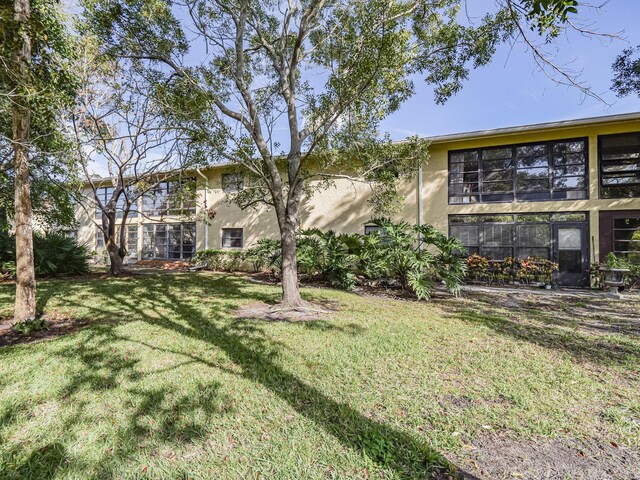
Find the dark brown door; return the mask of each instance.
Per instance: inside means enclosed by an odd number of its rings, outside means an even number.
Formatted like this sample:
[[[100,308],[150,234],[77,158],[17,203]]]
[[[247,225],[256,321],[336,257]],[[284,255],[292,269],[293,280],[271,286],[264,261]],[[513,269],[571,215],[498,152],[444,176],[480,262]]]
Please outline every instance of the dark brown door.
[[[589,260],[587,226],[583,224],[568,224],[557,224],[553,226],[554,261],[558,263],[559,267],[559,271],[557,277],[557,281],[560,286],[587,286],[588,280],[588,258]]]

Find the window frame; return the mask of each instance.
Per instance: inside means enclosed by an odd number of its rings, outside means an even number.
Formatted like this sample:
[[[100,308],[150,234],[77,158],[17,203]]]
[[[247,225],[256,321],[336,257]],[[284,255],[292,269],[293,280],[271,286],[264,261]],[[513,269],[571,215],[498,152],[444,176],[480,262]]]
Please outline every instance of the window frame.
[[[103,206],[109,201],[114,190],[114,186],[102,186],[96,188],[95,194],[99,199]],[[124,214],[124,204],[125,198],[124,194],[121,194],[116,205],[116,218],[122,218]],[[128,218],[134,218],[138,216],[138,204],[137,200],[131,205],[131,209],[128,215]],[[102,218],[102,210],[96,202],[94,219]],[[125,187],[130,191],[132,187]]]
[[[552,261],[554,253],[554,239],[553,228],[557,225],[584,225],[589,226],[589,212],[585,211],[564,211],[562,212],[526,212],[491,214],[454,214],[448,215],[448,235],[457,238],[452,233],[452,227],[461,226],[478,226],[478,246],[470,246],[475,248],[478,252],[471,252],[467,245],[464,245],[465,249],[469,250],[469,255],[476,253],[482,256],[486,256],[485,251],[486,248],[510,248],[502,246],[492,247],[487,247],[482,243],[484,242],[482,225],[511,225],[511,254],[506,257],[519,258],[527,258],[515,256],[520,249],[531,248],[546,248],[548,251],[548,259]],[[547,247],[534,246],[527,244],[520,245],[518,241],[518,225],[524,226],[543,225],[549,225],[549,243]],[[511,217],[511,221],[486,222],[482,219],[493,217]],[[518,221],[519,217],[526,217],[529,216],[547,216],[549,220],[528,220]],[[568,218],[563,220],[559,219],[554,219],[554,217],[561,217],[564,215],[582,215],[583,219]],[[464,217],[473,218],[473,222],[463,221],[457,222],[452,220]],[[494,260],[501,261],[501,259],[492,259]]]
[[[195,222],[151,222],[142,224],[142,247],[140,251],[140,258],[145,259],[159,259],[173,261],[177,261],[189,259],[196,253],[197,233],[197,226]],[[165,256],[154,256],[149,257],[145,255],[144,251],[148,244],[145,241],[146,229],[153,226],[150,246],[155,249],[157,232],[158,227],[163,227],[165,231],[164,236],[164,240]],[[179,258],[172,258],[169,256],[170,252],[171,242],[170,234],[177,226],[180,227],[180,254]],[[193,240],[192,247],[188,255],[185,256],[184,237],[185,226],[191,226],[193,233]]]
[[[221,174],[221,182],[222,190],[226,193],[236,193],[240,192],[244,190],[244,175],[241,173],[228,172]],[[235,177],[240,179],[230,183],[236,186],[234,187],[236,188],[228,189],[230,182],[224,180],[231,177]]]
[[[597,140],[597,145],[598,151],[597,155],[598,163],[598,195],[599,199],[609,200],[631,198],[640,198],[640,194],[633,196],[609,196],[605,197],[603,194],[603,188],[621,186],[637,186],[640,192],[640,181],[631,184],[613,185],[603,185],[603,176],[605,173],[603,170],[604,163],[602,158],[603,154],[602,140],[608,138],[623,137],[633,135],[640,137],[640,132],[635,131],[633,132],[628,132],[604,135],[598,135]],[[640,177],[640,168],[633,171]],[[640,143],[639,141],[638,153],[640,153]],[[640,157],[637,162],[640,167]],[[628,172],[620,172],[623,173],[630,173]]]
[[[226,227],[221,229],[221,249],[240,249],[244,248],[244,229],[240,227]],[[240,231],[240,237],[236,236],[227,238],[226,240],[236,240],[240,239],[240,246],[225,246],[225,232]]]
[[[191,214],[196,212],[196,207],[197,201],[194,199],[191,206],[185,207],[186,202],[184,200],[176,201],[172,198],[171,185],[192,183],[195,189],[195,179],[183,179],[181,180],[167,180],[160,182],[150,190],[141,195],[141,211],[144,216],[151,217],[179,216],[186,213]],[[154,198],[154,208],[150,209],[146,208],[145,200],[152,198],[151,193],[160,192],[165,196],[163,200],[164,208],[157,208]],[[181,222],[184,223],[192,223],[190,222]]]
[[[454,206],[480,204],[503,203],[540,202],[571,200],[588,200],[590,196],[589,187],[589,137],[579,137],[517,143],[464,149],[448,150],[447,169],[448,205]],[[489,150],[511,150],[511,165],[508,170],[511,174],[511,190],[507,191],[485,192],[483,187],[485,183],[499,183],[499,181],[485,181],[485,172],[490,173],[503,171],[507,169],[484,169],[484,162],[506,161],[508,158],[492,159],[483,159],[483,153]],[[477,183],[478,191],[467,194],[453,194],[452,185],[464,185],[465,181],[452,183],[452,164],[460,164],[464,166],[464,162],[452,162],[452,155],[477,152],[477,170],[461,173],[472,174],[477,173]],[[518,190],[518,172],[533,168],[547,168],[547,174],[548,182],[548,189],[542,190]],[[554,145],[571,142],[582,142],[584,163],[575,163],[555,164]],[[535,146],[536,145],[544,145],[547,162],[546,167],[519,167],[517,151],[519,147]],[[584,178],[584,186],[579,188],[562,188],[554,187],[555,180],[559,178],[575,178]],[[555,175],[559,168],[584,165],[584,175]],[[584,198],[558,198],[554,196],[554,192],[584,192]],[[461,203],[451,202],[454,198],[477,197],[477,202]],[[548,198],[523,198],[527,195],[532,196],[536,194],[544,195]],[[500,196],[504,198],[492,200],[484,200],[486,196]]]

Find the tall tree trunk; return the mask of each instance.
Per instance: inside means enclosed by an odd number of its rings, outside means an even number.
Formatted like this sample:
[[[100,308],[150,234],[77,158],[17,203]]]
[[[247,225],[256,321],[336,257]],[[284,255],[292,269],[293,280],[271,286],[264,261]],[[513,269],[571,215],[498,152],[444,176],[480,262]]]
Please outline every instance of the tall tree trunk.
[[[298,280],[296,248],[296,224],[286,220],[281,225],[282,261],[282,305],[294,308],[302,305],[302,300],[300,293]]]
[[[28,155],[29,145],[30,110],[27,102],[22,93],[18,93],[14,98],[12,115],[15,180],[15,212],[17,281],[16,286],[15,312],[14,317],[16,321],[22,321],[34,319],[36,315],[36,288],[34,266],[33,241],[33,234],[31,220],[32,211],[31,206],[29,176],[29,159]],[[15,63],[19,81],[24,83],[16,89],[20,92],[24,90],[28,81],[28,63],[31,57],[31,44],[28,28],[30,13],[29,0],[14,0],[15,19],[19,27],[20,42],[15,53]]]

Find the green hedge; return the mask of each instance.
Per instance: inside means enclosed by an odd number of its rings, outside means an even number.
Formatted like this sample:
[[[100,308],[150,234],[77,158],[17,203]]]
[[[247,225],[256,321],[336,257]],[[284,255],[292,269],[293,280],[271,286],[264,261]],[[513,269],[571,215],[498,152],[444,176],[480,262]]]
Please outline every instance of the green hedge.
[[[241,251],[225,250],[217,250],[211,249],[197,252],[192,258],[192,262],[196,264],[206,264],[206,269],[218,271],[234,271],[243,270],[244,262],[245,264],[246,253]]]

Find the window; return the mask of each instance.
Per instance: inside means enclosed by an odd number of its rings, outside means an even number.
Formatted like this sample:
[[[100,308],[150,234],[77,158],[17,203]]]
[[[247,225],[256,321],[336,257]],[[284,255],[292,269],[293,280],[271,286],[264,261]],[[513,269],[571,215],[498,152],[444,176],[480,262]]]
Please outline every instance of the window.
[[[173,259],[177,260],[191,258],[195,251],[195,223],[180,223],[176,224],[147,224],[143,225],[143,245],[142,254],[143,258],[150,258]]]
[[[603,136],[599,137],[600,183],[600,198],[615,198],[640,197],[640,132],[625,134]]]
[[[127,228],[127,240],[126,247],[129,257],[132,258],[137,259],[138,245],[138,225],[128,225]]]
[[[193,197],[193,186],[191,183],[174,181],[168,182],[161,182],[143,196],[142,208],[143,212],[150,216],[178,215],[195,212],[195,200]]]
[[[228,192],[238,192],[244,190],[244,182],[243,175],[239,173],[227,173],[222,175],[222,185],[223,191]]]
[[[222,228],[222,248],[243,248],[243,228]]]
[[[613,252],[618,256],[626,257],[632,263],[640,264],[640,216],[633,218],[617,218],[613,219]]]
[[[567,140],[449,152],[449,203],[454,204],[548,200],[557,199],[580,199],[587,198],[587,151],[585,138],[576,140]]]
[[[100,228],[96,226],[95,231],[95,242],[96,250],[104,249],[105,245],[104,240],[104,236],[103,232]]]
[[[382,230],[380,229],[382,228],[376,225],[365,225],[364,230],[364,234],[367,235],[368,235],[374,232]]]
[[[109,202],[114,192],[114,187],[101,187],[96,189],[96,194],[99,201],[104,207]],[[121,193],[116,204],[116,214],[117,218],[121,218],[123,216],[125,208],[125,195]],[[131,206],[132,207],[127,217],[136,217],[138,213],[135,201]],[[96,205],[95,218],[101,218],[102,214],[102,210]]]
[[[575,223],[587,223],[587,217],[585,213],[564,213],[546,214],[542,213],[507,215],[453,215],[449,217],[449,232],[452,237],[457,237],[470,254],[479,254],[494,260],[502,260],[508,257],[519,258],[536,257],[540,258],[551,259],[552,237],[552,230],[554,225],[570,222]]]
[[[75,241],[77,241],[78,230],[77,229],[74,229],[70,230],[65,230],[61,233],[66,237]]]

